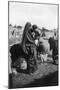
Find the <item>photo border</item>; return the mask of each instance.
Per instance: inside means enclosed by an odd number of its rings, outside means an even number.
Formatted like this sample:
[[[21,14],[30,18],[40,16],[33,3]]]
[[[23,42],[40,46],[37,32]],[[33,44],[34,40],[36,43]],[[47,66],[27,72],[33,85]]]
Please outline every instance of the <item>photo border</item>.
[[[58,83],[57,87],[59,84],[59,4],[53,3],[42,3],[35,1],[37,2],[32,2],[28,1],[30,2],[24,1],[8,1],[8,89],[10,89],[9,86],[10,85],[9,82],[9,4],[10,2],[15,3],[13,2],[18,3],[23,3],[36,4],[43,4],[48,5],[46,4],[51,5],[57,5],[58,6],[57,15],[57,20],[58,28],[57,26],[58,30]],[[47,87],[47,86],[46,85],[46,87]]]

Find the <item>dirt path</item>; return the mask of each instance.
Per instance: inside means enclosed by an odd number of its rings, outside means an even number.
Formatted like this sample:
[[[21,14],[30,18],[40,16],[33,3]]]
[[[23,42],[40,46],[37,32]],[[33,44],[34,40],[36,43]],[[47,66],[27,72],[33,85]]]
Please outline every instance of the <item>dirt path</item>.
[[[12,77],[11,81],[12,79],[12,87],[16,88],[14,87],[18,88],[16,87],[23,87],[21,86],[26,85],[35,81],[36,80],[41,79],[41,78],[53,73],[57,71],[58,70],[58,66],[56,65],[51,64],[47,63],[42,64],[42,62],[38,67],[38,69],[35,73],[31,75],[22,73],[18,73],[16,76],[12,75],[11,79]]]

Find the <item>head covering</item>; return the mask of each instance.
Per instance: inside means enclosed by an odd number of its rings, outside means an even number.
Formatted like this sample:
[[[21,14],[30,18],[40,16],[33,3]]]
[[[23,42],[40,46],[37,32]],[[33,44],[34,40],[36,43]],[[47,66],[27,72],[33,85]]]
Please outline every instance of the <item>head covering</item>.
[[[30,22],[27,22],[25,25],[24,31],[23,34],[27,32],[32,26]]]
[[[23,33],[22,42],[23,43],[28,30],[32,27],[31,23],[29,22],[28,21],[25,25]]]
[[[32,25],[33,30],[37,29],[37,25]]]

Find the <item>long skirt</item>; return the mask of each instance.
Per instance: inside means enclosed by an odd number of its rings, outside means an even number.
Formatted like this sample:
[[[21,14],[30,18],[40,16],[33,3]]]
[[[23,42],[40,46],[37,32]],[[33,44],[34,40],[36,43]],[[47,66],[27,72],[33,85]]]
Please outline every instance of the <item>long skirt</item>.
[[[29,52],[30,56],[28,60],[27,61],[27,67],[28,73],[34,73],[37,69],[37,54],[36,47],[33,45],[32,45],[28,48],[30,49]]]

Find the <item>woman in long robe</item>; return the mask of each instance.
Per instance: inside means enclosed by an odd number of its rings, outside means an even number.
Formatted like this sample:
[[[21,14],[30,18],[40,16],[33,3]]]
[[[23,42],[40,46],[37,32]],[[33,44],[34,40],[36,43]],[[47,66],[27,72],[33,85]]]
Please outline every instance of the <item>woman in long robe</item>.
[[[33,31],[32,26],[29,22],[27,23],[26,23],[23,34],[22,43],[22,48],[25,53],[29,55],[29,57],[27,61],[28,67],[27,65],[29,73],[31,73],[35,71],[36,71],[37,67],[37,61],[36,63],[37,57],[37,55],[35,41],[35,37],[33,37]]]

